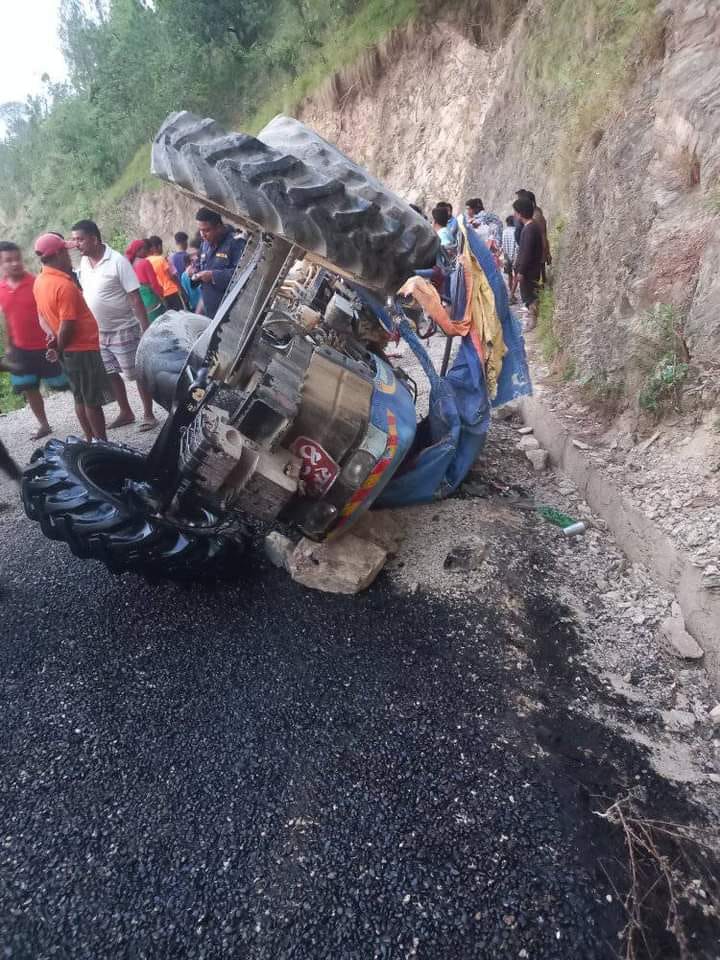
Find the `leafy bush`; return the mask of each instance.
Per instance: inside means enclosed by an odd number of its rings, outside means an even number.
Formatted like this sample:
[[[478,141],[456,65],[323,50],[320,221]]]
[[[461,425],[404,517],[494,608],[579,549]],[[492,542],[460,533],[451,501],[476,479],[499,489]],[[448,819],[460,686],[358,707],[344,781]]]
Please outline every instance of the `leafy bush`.
[[[680,412],[681,408],[682,388],[688,376],[690,358],[683,331],[684,321],[673,306],[665,304],[659,304],[643,318],[647,340],[654,348],[654,354],[650,353],[649,368],[639,393],[638,402],[641,409],[657,414],[670,407]]]
[[[679,362],[677,356],[668,353],[660,359],[645,383],[639,395],[639,404],[642,409],[651,412],[657,412],[670,403],[679,412],[681,408],[681,388],[687,377],[689,368],[687,363]]]
[[[556,357],[561,348],[561,342],[554,329],[554,311],[555,303],[553,291],[546,286],[540,290],[538,306],[538,320],[537,331],[544,359],[549,362]]]
[[[0,412],[4,413],[21,408],[24,404],[24,399],[22,395],[18,395],[13,392],[10,379],[10,375],[6,373],[0,373]],[[5,348],[1,328],[0,329],[0,357],[4,352]]]

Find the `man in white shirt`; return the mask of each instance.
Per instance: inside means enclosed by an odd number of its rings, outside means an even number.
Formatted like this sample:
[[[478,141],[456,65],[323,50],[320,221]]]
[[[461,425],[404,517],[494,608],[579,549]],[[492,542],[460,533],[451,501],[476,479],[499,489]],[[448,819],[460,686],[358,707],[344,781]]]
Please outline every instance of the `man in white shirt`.
[[[78,274],[84,297],[98,324],[101,356],[112,386],[114,397],[120,408],[119,416],[108,426],[108,430],[135,422],[135,416],[129,404],[127,393],[121,374],[128,380],[135,379],[135,357],[140,338],[149,325],[147,314],[139,292],[139,282],[131,264],[125,257],[102,242],[100,232],[96,224],[90,220],[81,220],[72,227],[72,238],[82,257]],[[138,388],[144,409],[144,416],[139,428],[142,432],[156,427],[151,396],[138,383]]]

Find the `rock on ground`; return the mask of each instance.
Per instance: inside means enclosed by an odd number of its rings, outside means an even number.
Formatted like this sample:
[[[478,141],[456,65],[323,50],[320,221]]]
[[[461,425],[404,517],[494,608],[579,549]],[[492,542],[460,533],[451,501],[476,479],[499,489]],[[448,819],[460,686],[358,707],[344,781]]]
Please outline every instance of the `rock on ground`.
[[[295,545],[293,541],[289,538],[277,531],[273,531],[265,537],[263,546],[265,554],[269,561],[276,567],[287,570],[289,566],[289,559]]]
[[[538,440],[532,436],[523,436],[518,443],[518,449],[525,451],[539,450],[540,446]]]
[[[661,623],[659,629],[660,638],[672,653],[683,659],[694,660],[700,659],[704,656],[704,652],[697,642],[686,630],[682,614],[678,616],[679,608],[678,604],[673,604],[673,614]]]
[[[371,584],[383,567],[388,553],[375,544],[349,533],[337,539],[318,544],[304,537],[289,557],[288,568],[293,579],[304,586],[325,592],[351,594],[360,592]]]
[[[535,471],[540,472],[544,471],[547,467],[549,455],[547,451],[542,449],[528,449],[525,452],[527,458],[532,464]]]
[[[396,554],[405,534],[405,530],[397,512],[389,510],[372,510],[364,514],[360,518],[352,527],[352,535],[374,544],[391,556]]]

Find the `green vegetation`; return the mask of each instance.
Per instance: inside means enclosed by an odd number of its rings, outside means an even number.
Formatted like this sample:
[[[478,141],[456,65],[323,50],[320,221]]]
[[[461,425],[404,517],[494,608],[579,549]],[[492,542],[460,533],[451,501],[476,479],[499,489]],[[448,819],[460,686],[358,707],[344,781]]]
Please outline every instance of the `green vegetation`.
[[[6,373],[0,373],[0,412],[3,413],[18,409],[24,405],[24,400],[22,396],[14,393],[11,386],[10,375]],[[1,326],[0,327],[0,356],[3,354],[5,349]]]
[[[720,182],[718,182],[710,192],[707,201],[707,205],[711,212],[715,214],[720,214]]]
[[[11,386],[9,374],[4,373],[0,373],[0,412],[5,413],[21,408],[24,404],[24,400],[22,396],[14,393]]]
[[[566,132],[562,160],[566,170],[571,170],[576,162],[578,148],[589,139],[597,146],[604,134],[602,124],[607,114],[620,105],[622,95],[632,82],[638,66],[643,60],[659,54],[662,46],[662,22],[657,13],[657,0],[586,0],[582,3],[572,0],[547,0],[530,14],[528,40],[523,56],[527,80],[537,99],[556,104],[558,114],[565,117]]]
[[[64,84],[47,83],[43,95],[18,103],[0,104],[0,118],[7,135],[0,143],[0,226],[25,246],[42,229],[66,229],[74,219],[103,212],[103,224],[113,223],[112,208],[134,187],[150,188],[149,143],[165,116],[173,110],[187,109],[254,132],[277,112],[290,109],[338,68],[351,63],[392,29],[417,15],[420,0],[212,0],[61,0],[62,42],[70,79]]]
[[[655,352],[638,398],[640,408],[648,412],[658,414],[670,408],[680,411],[683,385],[689,373],[689,357],[683,334],[683,320],[671,305],[659,304],[647,316],[644,322],[648,332],[648,337],[655,346]]]
[[[419,12],[419,0],[398,0],[394,3],[387,0],[367,0],[356,13],[332,30],[323,32],[315,57],[309,58],[303,68],[292,78],[280,76],[272,81],[258,107],[248,116],[239,115],[237,119],[238,125],[252,132],[257,132],[278,113],[287,111],[292,112],[303,99],[319,87],[332,74],[358,60],[360,56],[395,28],[413,19]]]
[[[569,382],[575,379],[577,374],[577,366],[575,361],[571,358],[566,358],[562,367],[561,374],[561,379],[565,382]]]
[[[582,393],[587,402],[598,405],[609,412],[618,408],[625,394],[625,387],[623,382],[611,378],[606,371],[602,369],[579,378],[578,382]]]
[[[540,290],[538,310],[538,321],[537,330],[543,356],[546,362],[550,362],[557,356],[561,349],[561,342],[554,329],[554,313],[555,301],[552,289],[545,287]]]

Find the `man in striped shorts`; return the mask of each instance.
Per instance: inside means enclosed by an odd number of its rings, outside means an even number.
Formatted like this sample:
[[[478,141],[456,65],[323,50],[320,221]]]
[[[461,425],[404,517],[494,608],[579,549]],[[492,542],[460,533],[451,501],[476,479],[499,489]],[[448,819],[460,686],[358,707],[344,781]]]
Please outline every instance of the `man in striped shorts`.
[[[130,407],[123,379],[134,380],[136,351],[142,334],[148,327],[148,318],[139,290],[139,283],[131,264],[125,257],[102,242],[99,229],[93,221],[82,220],[73,225],[72,238],[82,256],[79,272],[79,278],[85,299],[98,324],[101,356],[113,390],[114,397],[120,408],[118,417],[108,425],[109,429],[133,423],[136,417]],[[138,428],[142,431],[153,429],[157,424],[153,411],[152,398],[138,383],[138,388],[144,409],[144,417]]]

